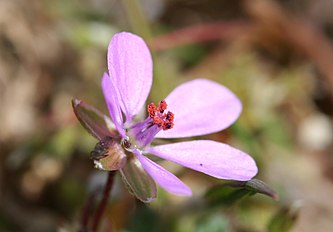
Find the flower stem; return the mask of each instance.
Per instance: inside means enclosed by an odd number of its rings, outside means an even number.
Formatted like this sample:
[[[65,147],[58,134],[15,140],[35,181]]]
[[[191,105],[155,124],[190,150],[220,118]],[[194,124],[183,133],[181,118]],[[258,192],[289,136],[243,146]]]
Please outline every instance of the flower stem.
[[[108,178],[104,188],[103,195],[100,203],[98,207],[93,221],[92,228],[92,232],[97,232],[99,224],[100,224],[103,214],[107,205],[108,199],[112,188],[114,176],[116,172],[114,171],[109,171],[108,176]]]
[[[83,209],[83,212],[81,218],[81,226],[79,230],[79,232],[86,232],[90,230],[88,230],[88,226],[91,210],[92,212],[94,202],[97,194],[97,192],[96,191],[91,194],[90,195]]]

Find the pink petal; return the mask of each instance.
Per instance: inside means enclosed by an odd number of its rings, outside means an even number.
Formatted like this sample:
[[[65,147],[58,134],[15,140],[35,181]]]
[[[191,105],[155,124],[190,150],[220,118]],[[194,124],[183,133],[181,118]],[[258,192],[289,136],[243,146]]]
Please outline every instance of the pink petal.
[[[126,121],[130,122],[143,106],[148,96],[152,83],[152,59],[148,48],[143,39],[133,34],[125,32],[114,35],[109,45],[108,52],[108,63],[109,75],[113,79],[120,96],[120,106],[126,116]]]
[[[165,169],[144,156],[145,155],[142,155],[140,151],[136,150],[134,153],[139,160],[146,172],[163,188],[168,191],[178,195],[192,195],[192,193],[191,189],[187,186],[180,180],[174,175]]]
[[[196,170],[220,179],[229,179],[245,181],[250,179],[257,174],[257,167],[254,160],[247,154],[226,144],[221,143],[208,140],[197,140],[195,141],[190,141],[164,145],[147,148],[146,152],[153,154],[167,160],[172,161],[186,167]]]
[[[120,108],[116,90],[113,82],[109,76],[105,73],[104,74],[101,81],[102,90],[104,95],[104,96],[110,115],[110,116],[118,131],[125,139],[126,135],[126,134],[123,128],[123,122],[122,113]]]
[[[174,127],[169,130],[159,132],[155,137],[162,138],[169,138],[186,137],[202,135],[220,131],[230,126],[238,118],[242,108],[241,102],[239,100],[229,89],[213,81],[202,79],[197,79],[184,83],[176,88],[167,96],[166,101],[168,105],[167,111],[168,110],[174,113]]]

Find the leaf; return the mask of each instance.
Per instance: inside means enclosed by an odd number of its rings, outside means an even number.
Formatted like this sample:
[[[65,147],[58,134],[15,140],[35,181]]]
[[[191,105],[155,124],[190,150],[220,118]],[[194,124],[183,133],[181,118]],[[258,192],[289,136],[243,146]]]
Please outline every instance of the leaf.
[[[297,219],[300,207],[298,204],[294,204],[289,207],[282,207],[271,219],[267,227],[267,231],[270,232],[281,232],[279,231],[287,232],[291,230],[291,229],[294,225]]]
[[[80,122],[83,127],[91,134],[96,138],[99,140],[101,140],[107,136],[111,137],[115,137],[117,134],[117,130],[116,132],[115,127],[110,118],[105,115],[94,107],[88,104],[81,100],[75,99],[73,99],[72,102],[73,109],[76,116]]]
[[[195,227],[195,232],[208,232],[206,231],[213,232],[225,232],[230,231],[230,229],[228,225],[228,220],[222,215],[208,215],[208,218],[207,216],[203,218],[198,220]]]
[[[235,203],[235,202],[248,195],[250,195],[249,191],[245,189],[236,189],[224,186],[220,186],[210,189],[205,195],[205,199],[208,204],[212,206],[229,206]]]
[[[255,193],[260,193],[271,197],[276,200],[279,198],[277,193],[272,189],[264,182],[260,180],[256,179],[252,179],[252,180],[246,182],[245,185],[246,189],[250,190],[248,191],[252,191]]]
[[[249,181],[231,181],[217,186],[211,189],[206,193],[205,197],[208,203],[214,205],[214,204],[221,205],[230,205],[235,202],[239,200],[245,196],[249,196],[254,194],[259,193],[272,197],[274,199],[278,199],[278,196],[275,191],[270,188],[267,184],[260,180],[256,179],[253,179]]]
[[[145,203],[148,203],[155,199],[157,195],[157,190],[156,185],[154,181],[150,175],[144,170],[141,164],[137,158],[132,155],[127,154],[128,156],[127,162],[123,168],[119,170],[124,182],[131,193],[140,200]]]

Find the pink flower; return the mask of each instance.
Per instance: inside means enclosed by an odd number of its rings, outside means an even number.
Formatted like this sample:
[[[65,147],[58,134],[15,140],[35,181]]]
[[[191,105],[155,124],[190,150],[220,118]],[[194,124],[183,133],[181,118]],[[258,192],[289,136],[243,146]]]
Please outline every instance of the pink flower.
[[[194,140],[161,145],[151,145],[155,138],[167,139],[199,136],[220,131],[230,126],[238,118],[242,108],[240,101],[229,89],[213,81],[202,79],[198,79],[187,82],[177,87],[164,99],[157,106],[152,103],[147,106],[147,116],[145,120],[137,121],[137,115],[144,106],[152,84],[152,58],[145,42],[139,37],[130,33],[122,32],[113,36],[108,49],[108,66],[109,74],[105,73],[102,78],[102,88],[112,121],[116,129],[103,143],[119,140],[118,146],[113,146],[112,154],[118,153],[119,158],[116,164],[106,165],[98,159],[94,160],[98,167],[108,170],[119,170],[130,190],[142,201],[148,202],[156,197],[156,188],[154,182],[158,183],[163,189],[178,195],[192,195],[191,189],[174,175],[150,159],[146,155],[153,155],[220,179],[228,179],[244,181],[250,180],[257,172],[257,167],[254,160],[247,154],[226,144],[209,140]]]

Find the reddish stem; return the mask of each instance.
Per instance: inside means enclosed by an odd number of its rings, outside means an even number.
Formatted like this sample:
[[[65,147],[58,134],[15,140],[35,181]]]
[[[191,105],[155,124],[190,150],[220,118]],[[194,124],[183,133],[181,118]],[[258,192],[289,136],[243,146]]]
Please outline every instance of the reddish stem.
[[[79,232],[85,232],[89,231],[88,228],[88,226],[90,215],[93,209],[93,204],[95,200],[97,193],[95,190],[89,197],[83,209],[83,211],[81,219],[81,226]]]
[[[186,28],[180,29],[170,33],[156,37],[149,43],[150,46],[153,50],[158,51],[165,50],[176,47],[190,44],[201,43],[216,40],[224,39],[228,40],[236,38],[246,33],[250,28],[251,30],[250,24],[242,21],[232,21],[228,22],[217,22],[191,26]]]
[[[99,224],[100,224],[102,217],[107,205],[109,196],[112,188],[115,171],[110,171],[108,175],[108,178],[104,189],[102,198],[100,203],[97,209],[93,222],[92,228],[92,232],[97,232]]]

